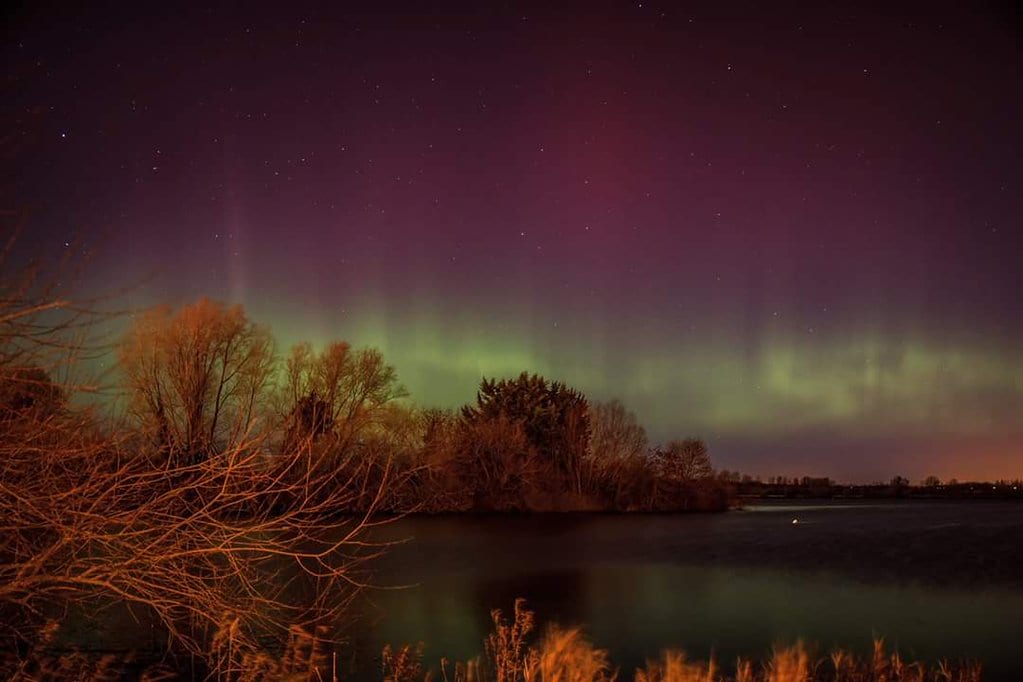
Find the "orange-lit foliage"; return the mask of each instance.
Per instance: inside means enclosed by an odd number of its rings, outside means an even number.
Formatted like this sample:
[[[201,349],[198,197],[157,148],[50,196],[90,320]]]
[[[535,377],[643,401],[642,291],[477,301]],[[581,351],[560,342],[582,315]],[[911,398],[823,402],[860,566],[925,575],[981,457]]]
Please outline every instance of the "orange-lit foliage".
[[[538,455],[550,463],[550,473],[561,479],[567,488],[579,494],[582,484],[582,461],[588,449],[590,434],[588,403],[583,394],[559,382],[549,382],[543,377],[524,372],[516,379],[484,379],[481,383],[475,404],[465,406],[462,411],[463,419],[469,426],[502,420],[520,425],[527,440]]]
[[[273,364],[272,341],[267,333],[249,322],[242,311],[203,300],[175,315],[159,311],[135,324],[121,352],[137,415],[169,456],[153,457],[146,438],[73,403],[77,385],[53,386],[46,376],[59,369],[67,377],[89,345],[85,323],[104,317],[54,297],[50,288],[29,275],[0,282],[8,296],[0,297],[0,395],[6,398],[0,428],[0,649],[40,651],[56,630],[47,621],[73,611],[85,615],[115,603],[126,604],[158,622],[173,647],[201,656],[209,666],[233,666],[245,655],[256,655],[265,636],[286,637],[292,624],[311,629],[321,619],[336,619],[361,585],[359,565],[382,549],[363,542],[362,535],[381,493],[364,489],[359,464],[350,459],[327,476],[302,452],[269,455],[268,436],[251,428]],[[230,652],[226,657],[215,633],[225,632]],[[338,508],[361,509],[361,515],[337,516]],[[296,601],[294,584],[306,584],[305,598]],[[28,671],[25,659],[14,662],[14,670]]]
[[[131,398],[132,413],[153,436],[159,448],[170,456],[186,463],[194,462],[221,448],[229,448],[251,436],[251,430],[274,370],[274,344],[269,332],[249,321],[240,305],[231,307],[204,298],[173,313],[167,308],[159,308],[137,317],[120,347],[120,361]]]
[[[330,344],[317,354],[307,342],[294,346],[287,359],[283,386],[279,400],[282,415],[287,421],[287,443],[292,445],[303,438],[329,436],[337,449],[344,450],[367,429],[380,425],[385,406],[406,394],[397,380],[395,369],[384,361],[382,354],[374,349],[353,350],[347,343],[339,341]]]

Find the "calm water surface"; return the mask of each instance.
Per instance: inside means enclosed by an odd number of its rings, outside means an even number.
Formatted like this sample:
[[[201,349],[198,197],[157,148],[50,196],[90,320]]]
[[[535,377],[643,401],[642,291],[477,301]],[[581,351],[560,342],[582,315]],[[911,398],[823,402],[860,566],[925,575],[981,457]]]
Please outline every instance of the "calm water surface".
[[[628,672],[665,647],[680,647],[696,658],[713,655],[726,666],[738,656],[765,656],[773,644],[801,638],[816,645],[823,655],[835,645],[867,652],[872,636],[882,636],[907,657],[928,659],[971,657],[984,660],[988,679],[1023,679],[1023,505],[1017,503],[913,502],[895,503],[760,504],[743,511],[714,515],[565,515],[407,518],[378,531],[378,538],[407,539],[380,563],[375,582],[406,589],[369,591],[361,603],[361,612],[373,624],[354,635],[354,658],[346,664],[363,678],[376,675],[374,655],[386,643],[426,643],[426,661],[467,658],[480,654],[492,607],[510,610],[514,597],[525,597],[541,621],[582,626],[597,645],[609,649],[615,665]]]

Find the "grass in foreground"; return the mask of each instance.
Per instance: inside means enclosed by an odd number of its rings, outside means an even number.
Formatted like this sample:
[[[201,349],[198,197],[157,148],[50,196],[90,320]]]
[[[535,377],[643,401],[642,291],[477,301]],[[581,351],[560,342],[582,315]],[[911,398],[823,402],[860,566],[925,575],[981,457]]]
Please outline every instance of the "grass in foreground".
[[[379,678],[384,682],[612,682],[630,680],[634,682],[977,682],[983,678],[979,662],[950,663],[944,660],[932,666],[922,662],[903,660],[897,652],[887,652],[882,639],[875,639],[872,656],[861,657],[840,649],[823,658],[815,658],[802,642],[776,647],[768,659],[761,661],[739,658],[733,672],[727,672],[715,661],[690,660],[682,650],[667,650],[631,675],[614,667],[607,651],[594,646],[579,628],[548,627],[541,637],[534,638],[535,616],[519,598],[509,621],[500,610],[492,610],[494,629],[484,641],[484,654],[463,663],[440,659],[438,672],[430,670],[424,662],[424,644],[383,648]],[[218,660],[217,671],[205,679],[236,682],[337,681],[346,678],[339,670],[337,658],[325,629],[312,633],[295,626],[282,656],[233,650],[229,627],[216,635],[211,657]],[[173,670],[164,663],[140,669],[130,658],[71,653],[58,656],[30,656],[7,670],[12,680],[114,680],[129,677],[145,680],[189,679],[194,673]]]
[[[690,660],[683,651],[669,649],[630,676],[613,667],[607,651],[597,648],[587,640],[581,629],[550,626],[534,646],[527,643],[536,621],[521,599],[516,601],[512,620],[506,620],[500,610],[493,611],[494,632],[486,638],[484,657],[452,665],[442,658],[439,676],[443,682],[610,682],[631,677],[636,682],[971,682],[981,680],[981,665],[973,662],[954,664],[942,661],[935,667],[903,660],[897,652],[887,653],[882,639],[875,640],[872,657],[866,659],[838,649],[825,659],[814,659],[802,642],[775,648],[770,659],[760,662],[739,658],[734,673],[727,673],[713,660],[706,662]],[[383,672],[384,682],[430,682],[432,675],[424,671],[421,660],[422,646],[417,649],[407,646],[395,653],[385,649]]]

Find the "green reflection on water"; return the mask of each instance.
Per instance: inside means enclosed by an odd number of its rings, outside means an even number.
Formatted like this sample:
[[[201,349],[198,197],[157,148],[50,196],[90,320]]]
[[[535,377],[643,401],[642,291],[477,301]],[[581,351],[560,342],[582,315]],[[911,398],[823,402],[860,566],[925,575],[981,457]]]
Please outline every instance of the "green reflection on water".
[[[728,670],[738,656],[764,658],[774,644],[804,639],[823,657],[835,646],[869,653],[873,636],[882,636],[906,658],[927,660],[970,658],[984,660],[987,679],[1015,679],[1022,674],[1014,651],[1023,621],[1023,592],[1011,586],[982,585],[973,589],[877,579],[857,579],[795,560],[790,566],[758,566],[756,561],[696,565],[684,555],[675,560],[637,550],[662,537],[663,528],[646,537],[642,531],[662,522],[598,518],[573,526],[567,521],[555,530],[543,531],[540,524],[501,521],[464,523],[457,520],[411,520],[404,528],[416,538],[386,566],[381,578],[394,584],[404,577],[419,583],[408,590],[370,593],[376,624],[359,632],[354,641],[365,662],[385,643],[426,642],[426,661],[433,666],[443,656],[457,661],[478,655],[490,626],[488,612],[497,606],[509,611],[514,597],[526,597],[542,624],[583,625],[592,641],[611,652],[612,660],[630,680],[632,669],[667,647],[683,648],[693,657],[705,658],[713,654]],[[728,522],[727,531],[712,531],[740,542],[742,518],[683,521],[692,533],[698,524],[714,529]],[[606,547],[591,549],[601,536],[611,534],[616,539]],[[637,525],[628,535],[617,533],[631,521]],[[858,561],[870,564],[870,552],[863,551]]]

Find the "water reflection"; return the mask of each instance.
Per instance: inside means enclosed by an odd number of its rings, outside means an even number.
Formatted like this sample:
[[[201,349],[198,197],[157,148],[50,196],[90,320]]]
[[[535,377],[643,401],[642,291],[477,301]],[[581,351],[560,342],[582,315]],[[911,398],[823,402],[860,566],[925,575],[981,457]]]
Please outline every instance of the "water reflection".
[[[763,656],[774,643],[802,638],[817,644],[822,654],[836,646],[868,651],[872,635],[882,635],[906,656],[925,659],[969,657],[985,660],[989,679],[1015,679],[1021,674],[1013,652],[1023,621],[1023,592],[1010,569],[998,563],[1013,560],[1020,544],[1021,508],[950,508],[850,509],[839,512],[809,505],[798,513],[808,527],[790,528],[791,509],[778,509],[776,514],[735,514],[700,517],[624,517],[616,516],[406,519],[386,532],[414,538],[384,561],[377,578],[381,583],[418,583],[408,590],[370,593],[362,609],[375,624],[354,636],[360,673],[384,643],[426,641],[428,662],[477,656],[490,626],[489,609],[510,609],[514,597],[525,596],[542,621],[584,625],[592,640],[611,651],[614,662],[626,673],[665,647],[681,647],[699,658],[714,655],[727,666],[738,656]],[[976,556],[927,572],[928,554],[914,556],[914,543],[876,554],[871,549],[899,541],[906,532],[940,540],[945,553],[973,550]],[[998,539],[984,548],[953,549],[965,522],[978,538]],[[997,566],[992,573],[970,572],[973,562]],[[902,555],[896,566],[873,566]]]

